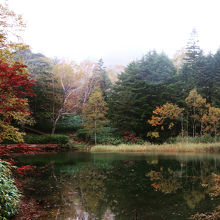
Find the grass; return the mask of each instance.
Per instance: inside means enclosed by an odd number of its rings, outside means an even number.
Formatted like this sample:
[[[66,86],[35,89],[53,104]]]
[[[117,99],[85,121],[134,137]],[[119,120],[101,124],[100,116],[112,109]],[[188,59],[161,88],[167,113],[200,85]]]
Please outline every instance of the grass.
[[[122,144],[117,146],[113,145],[98,145],[94,146],[91,148],[91,152],[220,152],[220,142],[216,142],[218,143],[177,143],[169,144],[155,145],[150,143],[146,143],[142,145],[130,145]]]

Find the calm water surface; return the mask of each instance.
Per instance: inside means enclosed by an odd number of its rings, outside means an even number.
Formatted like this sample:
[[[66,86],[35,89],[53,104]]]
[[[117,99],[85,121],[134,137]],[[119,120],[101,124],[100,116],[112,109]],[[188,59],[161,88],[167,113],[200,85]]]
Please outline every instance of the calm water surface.
[[[56,219],[61,220],[79,219],[84,220],[89,219],[112,220],[110,219],[131,220],[155,220],[164,219],[169,220],[188,219],[193,215],[197,213],[212,213],[220,203],[220,154],[176,154],[171,155],[161,154],[107,153],[94,153],[66,152],[68,153],[48,154],[21,157],[19,158],[20,164],[31,164],[37,166],[39,171],[38,175],[26,177],[25,181],[28,186],[25,192],[26,196],[36,199],[44,208],[47,214],[41,219],[46,220]]]

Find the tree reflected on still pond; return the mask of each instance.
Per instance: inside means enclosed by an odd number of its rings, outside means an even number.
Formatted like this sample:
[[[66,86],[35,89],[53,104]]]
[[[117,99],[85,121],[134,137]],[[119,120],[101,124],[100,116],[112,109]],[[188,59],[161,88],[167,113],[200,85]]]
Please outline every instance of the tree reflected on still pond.
[[[218,207],[220,204],[220,161],[213,158],[200,159],[191,157],[183,159],[176,157],[171,157],[156,155],[144,155],[131,158],[125,156],[108,159],[99,157],[95,159],[95,154],[84,161],[79,161],[72,160],[61,163],[57,161],[53,157],[53,164],[48,171],[40,176],[28,177],[26,194],[35,199],[42,204],[46,214],[41,219],[118,219],[122,220],[135,219],[190,219],[211,219],[210,216],[218,215]],[[37,165],[42,158],[35,156],[34,164]]]

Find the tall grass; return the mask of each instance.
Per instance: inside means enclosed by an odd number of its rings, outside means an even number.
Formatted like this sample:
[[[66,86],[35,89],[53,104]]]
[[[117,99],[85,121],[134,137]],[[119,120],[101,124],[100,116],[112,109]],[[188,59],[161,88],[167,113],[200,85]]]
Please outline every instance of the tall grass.
[[[170,144],[173,143],[211,143],[220,142],[220,137],[203,136],[197,136],[193,137],[187,136],[189,137],[185,136],[187,137],[176,136],[178,137],[173,137],[169,138],[166,142]]]
[[[97,145],[91,148],[91,152],[220,152],[220,143],[185,143],[181,142],[183,143],[166,144],[160,145],[149,144],[151,143],[146,143],[143,145],[130,145],[122,144],[117,146],[113,145]]]

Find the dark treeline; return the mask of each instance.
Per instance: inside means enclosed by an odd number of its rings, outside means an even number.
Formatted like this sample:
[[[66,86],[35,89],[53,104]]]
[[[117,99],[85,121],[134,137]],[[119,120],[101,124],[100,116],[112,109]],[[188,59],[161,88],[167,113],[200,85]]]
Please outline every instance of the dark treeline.
[[[220,74],[219,70],[220,64],[220,51],[218,51],[214,54],[204,55],[202,51],[197,44],[197,41],[195,37],[196,32],[193,32],[185,51],[182,61],[182,63],[179,67],[175,67],[172,61],[164,54],[159,54],[154,51],[149,53],[140,60],[131,63],[119,77],[119,79],[115,84],[109,94],[109,99],[108,103],[109,107],[109,116],[115,126],[119,131],[123,132],[127,130],[134,132],[137,135],[146,138],[146,134],[156,129],[146,122],[151,118],[153,110],[158,106],[160,106],[166,103],[173,103],[187,110],[187,104],[185,100],[192,89],[197,89],[198,94],[205,98],[207,103],[214,107],[220,107]],[[181,130],[180,122],[178,127],[177,127],[173,135],[178,135]],[[189,123],[188,134],[193,135],[192,127]],[[170,131],[168,135],[166,138],[170,135]]]
[[[204,115],[208,117],[211,106],[216,111],[220,106],[220,49],[214,54],[205,55],[198,45],[195,31],[193,31],[188,43],[186,47],[179,56],[175,60],[171,60],[167,55],[153,51],[149,52],[141,59],[130,63],[118,77],[115,83],[110,81],[112,72],[105,68],[102,60],[96,63],[84,62],[79,65],[73,63],[69,64],[55,60],[51,60],[41,54],[34,54],[27,50],[21,53],[24,63],[28,65],[28,69],[31,75],[36,81],[35,92],[38,96],[30,98],[30,107],[36,122],[35,127],[39,129],[47,130],[52,129],[59,131],[59,126],[63,125],[69,131],[75,131],[80,138],[93,138],[93,134],[97,134],[98,142],[102,143],[103,139],[108,140],[122,137],[127,134],[140,137],[146,140],[155,141],[151,134],[156,131],[158,133],[157,140],[162,141],[166,140],[169,136],[186,135],[194,136],[207,134],[213,136],[218,136],[219,123],[215,124],[215,134],[212,132],[203,132],[209,128],[203,126],[205,123]],[[170,118],[169,123],[174,119],[175,122],[171,129],[165,126],[160,127],[160,131],[148,121],[152,119],[153,111],[158,107],[166,103],[172,103],[179,108],[184,109],[176,118]],[[107,114],[102,114],[101,108],[89,116],[83,114],[84,110],[94,103],[99,94],[92,94],[99,86],[101,92],[102,98],[100,106],[106,105]],[[186,98],[190,99],[189,94],[193,95],[191,91],[194,91],[194,95],[203,100],[204,107],[197,103],[198,106],[190,105]],[[92,124],[96,124],[100,121],[108,121],[105,126],[95,128]],[[91,121],[90,127],[85,127],[90,123],[83,123]],[[205,111],[201,114],[202,109]]]

